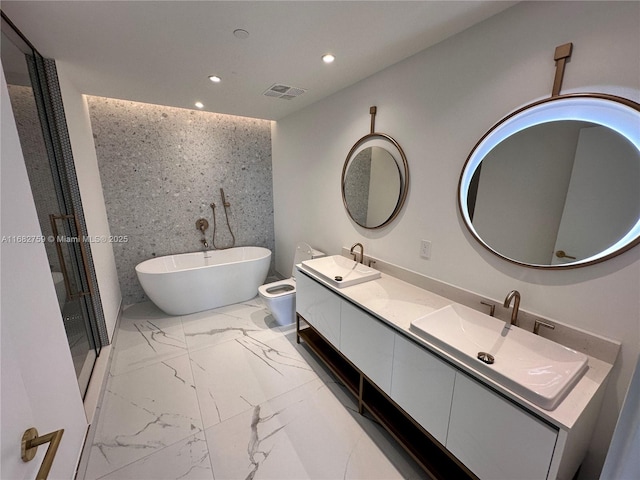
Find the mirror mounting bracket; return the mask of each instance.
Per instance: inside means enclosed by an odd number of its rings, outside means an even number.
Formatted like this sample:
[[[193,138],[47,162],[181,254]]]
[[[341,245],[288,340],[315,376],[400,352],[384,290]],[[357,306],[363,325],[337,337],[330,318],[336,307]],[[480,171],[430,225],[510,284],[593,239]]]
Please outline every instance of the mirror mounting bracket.
[[[371,123],[370,132],[371,134],[375,133],[375,117],[377,112],[377,108],[376,106],[372,106],[370,107]]]
[[[552,90],[552,97],[556,97],[559,96],[563,80],[566,61],[571,57],[573,44],[570,42],[556,47],[554,57],[556,64],[556,69],[553,87]]]
[[[367,229],[376,229],[384,227],[397,217],[405,202],[409,186],[409,166],[403,149],[395,139],[387,134],[375,131],[375,118],[377,111],[377,106],[371,106],[369,112],[371,117],[370,126],[370,132],[358,140],[349,151],[342,170],[341,185],[343,202],[348,215],[358,225]],[[376,162],[378,174],[375,178],[380,185],[381,178],[385,178],[385,187],[382,192],[378,191],[378,197],[376,197],[375,190],[371,191],[370,176],[366,180],[366,193],[360,195],[362,187],[356,182],[354,185],[353,178],[366,177],[356,168],[354,174],[352,166],[360,157],[361,153],[367,151],[373,152],[374,149],[384,154],[376,157]],[[367,218],[368,200],[370,194],[375,198],[382,199],[385,203],[378,202],[374,204],[372,221],[368,222],[366,218],[361,218],[362,206],[358,201],[364,199],[364,213]],[[380,172],[385,172],[385,168],[390,168],[396,175],[397,183],[397,198],[393,192],[394,188],[392,178],[386,177],[380,177]],[[384,167],[385,155],[393,167]],[[351,198],[356,200],[355,205],[350,202]],[[361,189],[351,190],[357,186]],[[371,165],[370,157],[367,163]],[[390,144],[392,152],[388,150]],[[349,176],[347,172],[352,172]]]

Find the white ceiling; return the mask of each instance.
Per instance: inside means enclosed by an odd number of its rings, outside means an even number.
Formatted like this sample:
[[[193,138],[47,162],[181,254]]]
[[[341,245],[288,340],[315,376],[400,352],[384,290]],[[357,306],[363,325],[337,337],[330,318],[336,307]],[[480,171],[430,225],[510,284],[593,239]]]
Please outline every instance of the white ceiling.
[[[207,111],[276,120],[328,96],[477,23],[517,3],[504,1],[121,1],[3,1],[2,10],[44,56],[65,64],[73,82],[83,93],[193,109],[197,100],[203,102]],[[262,95],[274,82],[302,88],[308,92],[290,101]],[[331,65],[322,64],[321,55],[332,52],[338,59]],[[232,32],[240,27],[251,34],[244,40],[235,37]],[[207,77],[212,74],[222,76],[222,84],[212,84]]]

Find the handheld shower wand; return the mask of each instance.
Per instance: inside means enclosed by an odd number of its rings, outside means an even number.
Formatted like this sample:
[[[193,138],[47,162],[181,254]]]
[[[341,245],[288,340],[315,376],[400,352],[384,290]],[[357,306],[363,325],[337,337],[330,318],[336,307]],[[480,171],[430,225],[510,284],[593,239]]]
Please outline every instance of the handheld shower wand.
[[[213,217],[214,221],[213,226],[213,243],[214,249],[221,249],[232,248],[235,244],[235,237],[232,230],[230,226],[227,208],[230,207],[230,203],[226,201],[224,190],[220,187],[220,192],[223,206],[227,225],[232,238],[232,242],[230,246],[226,247],[218,247],[215,243],[216,225],[215,206],[214,202],[210,204],[213,212]]]
[[[225,208],[230,207],[230,203],[226,201],[226,200],[223,188],[220,188],[221,197],[223,205]]]

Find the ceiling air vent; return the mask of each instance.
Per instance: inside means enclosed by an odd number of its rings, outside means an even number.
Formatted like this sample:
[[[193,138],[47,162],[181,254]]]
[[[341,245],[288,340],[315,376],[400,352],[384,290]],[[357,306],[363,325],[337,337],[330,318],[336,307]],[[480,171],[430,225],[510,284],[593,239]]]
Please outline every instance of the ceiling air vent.
[[[293,87],[281,84],[274,84],[262,94],[269,97],[279,98],[289,100],[301,95],[307,91],[301,88]]]

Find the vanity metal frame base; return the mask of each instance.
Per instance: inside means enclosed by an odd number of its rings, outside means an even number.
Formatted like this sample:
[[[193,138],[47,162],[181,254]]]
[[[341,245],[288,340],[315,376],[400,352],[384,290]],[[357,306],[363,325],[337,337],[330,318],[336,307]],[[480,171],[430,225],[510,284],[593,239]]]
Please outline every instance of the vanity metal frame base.
[[[416,422],[341,353],[337,350],[311,325],[296,312],[296,341],[299,345],[302,340],[357,399],[359,414],[368,413],[396,440],[427,474],[432,479],[479,479]],[[305,327],[301,329],[301,321],[305,323]]]

